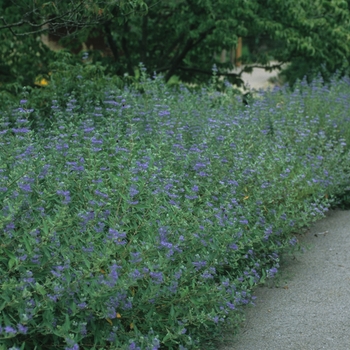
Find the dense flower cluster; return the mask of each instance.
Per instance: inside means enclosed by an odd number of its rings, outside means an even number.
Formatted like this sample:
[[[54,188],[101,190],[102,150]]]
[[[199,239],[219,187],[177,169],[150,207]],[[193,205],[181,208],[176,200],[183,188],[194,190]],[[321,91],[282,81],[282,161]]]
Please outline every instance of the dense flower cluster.
[[[143,96],[133,89],[117,90],[107,86],[104,100],[98,104],[87,99],[84,105],[69,94],[52,101],[51,116],[54,124],[50,130],[30,130],[28,117],[38,110],[31,108],[30,99],[20,101],[20,107],[12,111],[19,127],[8,129],[9,122],[3,122],[1,147],[11,151],[1,151],[0,184],[1,207],[0,270],[3,304],[0,319],[0,338],[9,348],[18,349],[25,340],[28,349],[41,346],[34,339],[42,339],[43,343],[67,349],[87,349],[96,344],[107,349],[191,349],[206,341],[207,327],[221,329],[220,325],[238,318],[243,305],[254,304],[253,287],[277,275],[281,253],[296,248],[298,242],[294,234],[302,227],[323,216],[330,206],[330,199],[348,183],[349,133],[341,126],[349,122],[349,82],[346,78],[326,89],[319,80],[308,86],[302,81],[293,93],[284,88],[260,95],[252,104],[245,107],[235,104],[233,96],[221,96],[223,103],[212,109],[212,103],[219,96],[206,88],[194,95],[182,85],[178,92],[169,92],[157,76],[153,82],[143,75],[141,84],[146,92]],[[328,106],[334,101],[338,102],[336,111]]]

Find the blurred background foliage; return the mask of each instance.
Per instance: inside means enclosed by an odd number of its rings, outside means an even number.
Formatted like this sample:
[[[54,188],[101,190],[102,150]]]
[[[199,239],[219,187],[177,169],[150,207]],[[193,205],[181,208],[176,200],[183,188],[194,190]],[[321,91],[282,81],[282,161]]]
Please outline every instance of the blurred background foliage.
[[[226,77],[230,83],[241,86],[240,73],[233,72],[237,64],[243,63],[241,72],[249,72],[256,66],[269,68],[271,61],[279,62],[275,69],[283,69],[281,77],[292,86],[306,75],[308,83],[320,73],[326,82],[336,70],[341,75],[348,74],[350,43],[349,1],[339,0],[326,1],[322,0],[263,0],[219,0],[214,3],[208,0],[135,0],[113,1],[90,0],[70,1],[20,0],[16,2],[9,0],[0,0],[0,50],[1,54],[0,73],[1,100],[17,98],[25,85],[28,91],[45,89],[53,78],[57,82],[66,75],[71,75],[73,66],[89,66],[89,80],[96,73],[97,82],[103,76],[112,77],[120,86],[137,81],[139,74],[137,66],[142,62],[151,76],[155,72],[164,76],[164,82],[175,85],[182,81],[196,87],[207,84],[212,74],[212,66],[216,65],[219,75]],[[239,63],[234,55],[239,37],[243,38],[243,51]],[[225,90],[225,84],[219,83],[218,89]]]

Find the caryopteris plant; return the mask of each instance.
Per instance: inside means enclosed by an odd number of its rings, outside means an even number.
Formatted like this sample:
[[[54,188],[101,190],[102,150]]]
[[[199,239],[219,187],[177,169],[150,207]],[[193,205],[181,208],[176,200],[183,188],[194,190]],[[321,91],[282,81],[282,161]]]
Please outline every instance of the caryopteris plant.
[[[36,109],[29,93],[11,112],[17,126],[8,129],[9,110],[1,116],[0,173],[0,349],[44,350],[49,349],[209,349],[213,340],[227,327],[234,329],[241,322],[245,304],[253,304],[253,287],[278,273],[280,254],[300,247],[294,234],[323,215],[349,182],[349,128],[349,85],[348,80],[335,80],[326,88],[318,81],[309,86],[299,82],[300,88],[291,93],[286,89],[269,92],[245,107],[228,93],[213,107],[213,98],[220,98],[211,87],[192,94],[183,85],[177,92],[166,87],[158,76],[150,80],[143,70],[141,80],[143,94],[131,86],[121,90],[106,79],[104,102],[93,101],[92,91],[87,91],[86,101],[80,91],[79,105],[72,91],[69,95],[58,85],[52,100],[50,129],[30,130],[30,113],[40,122],[40,109]]]

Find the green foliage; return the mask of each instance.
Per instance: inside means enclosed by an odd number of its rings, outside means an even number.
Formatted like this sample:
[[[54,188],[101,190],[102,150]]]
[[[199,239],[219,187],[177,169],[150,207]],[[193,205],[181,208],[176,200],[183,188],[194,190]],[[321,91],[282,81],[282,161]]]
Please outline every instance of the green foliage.
[[[75,107],[79,111],[82,107],[93,106],[94,109],[96,105],[101,104],[105,98],[106,80],[111,85],[121,88],[124,86],[126,79],[123,80],[117,76],[109,78],[104,75],[105,67],[98,63],[92,64],[89,62],[84,63],[77,57],[64,50],[53,53],[54,60],[49,64],[50,75],[44,73],[41,77],[47,81],[47,85],[41,86],[27,86],[18,90],[18,96],[25,101],[30,95],[30,102],[26,105],[27,109],[31,111],[28,115],[28,120],[31,124],[32,128],[37,131],[41,127],[47,129],[52,125],[53,121],[52,111],[53,101],[56,108],[70,108],[67,105],[67,95],[78,102]],[[1,99],[3,110],[9,118],[9,127],[14,127],[16,118],[12,115],[13,105],[16,98],[9,99],[7,94],[2,94]]]
[[[342,192],[337,195],[335,202],[335,207],[340,208],[344,210],[349,210],[350,208],[350,191],[349,186],[342,191]]]
[[[72,32],[70,36],[62,41],[79,43],[85,40],[88,34],[103,22],[108,21],[112,17],[117,21],[124,22],[124,17],[132,13],[146,13],[147,5],[141,0],[129,0],[116,3],[115,1],[89,1],[73,2],[64,0],[54,1],[38,0],[34,2],[22,1],[20,5],[9,0],[0,0],[1,23],[0,28],[0,54],[2,58],[0,65],[0,94],[12,96],[17,94],[23,86],[35,87],[34,82],[38,76],[47,75],[50,71],[50,65],[57,62],[58,57],[42,42],[41,35],[47,34],[48,30],[45,26],[50,26],[50,30],[55,33],[61,29],[68,26]],[[73,22],[76,27],[71,27]]]
[[[141,63],[134,76],[126,76],[122,78],[116,76],[110,77],[105,74],[106,69],[100,62],[94,63],[86,59],[82,63],[79,58],[65,50],[62,50],[57,52],[53,53],[55,59],[49,65],[50,75],[40,75],[47,83],[47,85],[30,87],[32,86],[27,86],[18,90],[17,95],[23,100],[27,100],[30,95],[29,101],[26,105],[28,112],[27,118],[33,130],[37,131],[43,128],[46,130],[50,128],[56,119],[56,115],[52,115],[52,108],[69,109],[69,101],[67,104],[67,95],[75,101],[74,106],[76,113],[82,113],[87,110],[90,112],[97,106],[103,105],[106,94],[106,90],[118,88],[120,89],[129,86],[141,93],[145,99],[149,98],[147,88],[149,85],[154,89],[151,78],[143,78],[143,82],[140,81],[145,75],[145,68]],[[211,98],[211,107],[219,107],[224,101],[232,103],[240,104],[239,99],[235,98],[242,93],[230,85],[223,81],[219,81],[214,70],[213,72],[212,83],[212,92],[216,97]],[[16,127],[16,116],[13,112],[13,105],[18,102],[18,97],[8,94],[3,93],[0,97],[3,113],[8,119],[8,128]],[[173,81],[166,84],[170,90],[179,92],[183,84],[174,78]],[[201,87],[190,86],[186,85],[187,89],[192,92],[199,92]],[[220,89],[224,94],[216,94],[214,90]],[[142,75],[140,72],[140,67],[142,70]]]
[[[113,80],[103,79],[103,69],[98,65],[78,65],[63,53],[41,93],[55,108],[33,110],[40,100],[36,90],[27,90],[25,95],[18,98],[9,114],[1,113],[2,139],[0,146],[0,225],[2,232],[0,243],[0,340],[7,348],[16,346],[22,349],[73,349],[78,344],[80,349],[191,349],[210,348],[213,337],[219,339],[224,330],[237,328],[246,304],[252,304],[254,287],[274,277],[279,267],[280,255],[300,248],[294,236],[303,227],[320,218],[334,202],[334,196],[349,183],[349,136],[342,126],[348,123],[349,107],[348,103],[349,87],[347,80],[337,81],[326,87],[318,80],[308,87],[305,82],[297,82],[297,88],[293,93],[285,89],[264,94],[245,107],[234,102],[235,92],[222,94],[215,90],[218,77],[214,74],[210,86],[193,93],[182,84],[176,90],[167,86],[161,77],[149,78],[141,64],[139,80],[120,89]],[[41,133],[31,130],[29,118],[32,113],[40,120],[51,118],[51,126]],[[16,128],[6,133],[10,116],[15,117]],[[336,102],[340,110],[328,108]]]
[[[220,63],[213,54],[224,49],[229,50],[236,45],[238,36],[259,38],[266,37],[279,43],[271,51],[242,57],[245,63],[267,65],[271,58],[281,62],[290,62],[291,66],[286,76],[292,86],[297,78],[301,79],[306,75],[311,79],[322,70],[322,64],[330,75],[348,65],[349,49],[349,12],[346,2],[340,1],[329,3],[321,2],[311,3],[305,0],[259,2],[255,1],[235,2],[222,0],[215,3],[191,0],[192,1],[174,1],[149,8],[149,13],[141,19],[137,17],[130,17],[122,26],[111,21],[110,26],[116,46],[124,52],[123,56],[118,56],[114,66],[117,72],[126,72],[132,75],[132,70],[141,60],[150,72],[164,72],[166,81],[175,73],[181,81],[202,84],[208,81],[213,64],[217,65],[220,73],[224,73],[233,68],[231,62]],[[230,83],[239,83],[237,75],[228,76]]]
[[[213,65],[217,66],[220,74],[227,74],[228,81],[238,85],[242,84],[239,74],[227,73],[233,66],[231,62],[219,62],[217,55],[222,49],[231,50],[237,43],[238,37],[255,38],[256,42],[267,39],[274,42],[270,51],[258,52],[243,55],[242,60],[249,65],[267,66],[271,59],[290,64],[284,75],[291,86],[306,75],[309,82],[321,72],[325,81],[338,70],[342,75],[348,74],[350,52],[348,3],[344,0],[326,1],[291,0],[287,1],[245,1],[219,0],[215,2],[196,0],[147,1],[139,0],[122,2],[93,0],[76,3],[67,0],[54,2],[36,1],[35,11],[26,7],[19,7],[6,0],[1,0],[0,7],[4,12],[3,19],[8,25],[0,26],[1,42],[0,47],[3,57],[7,58],[0,69],[2,86],[15,83],[30,85],[38,74],[48,74],[49,70],[48,62],[54,59],[40,42],[39,33],[40,25],[49,15],[57,17],[50,24],[54,30],[64,27],[73,19],[76,26],[71,34],[61,40],[69,49],[84,41],[97,30],[103,30],[105,41],[113,52],[113,57],[92,54],[94,62],[101,62],[107,74],[122,76],[126,73],[130,76],[134,76],[136,68],[142,61],[150,74],[154,72],[164,74],[164,80],[168,81],[175,75],[183,82],[200,85],[206,84],[210,78]],[[31,21],[24,22],[29,16]],[[22,25],[14,26],[22,21]]]
[[[40,37],[32,36],[16,37],[6,30],[0,30],[0,54],[2,58],[0,65],[0,92],[10,95],[16,94],[25,85],[34,86],[35,77],[40,74],[44,74],[48,72],[48,65],[53,56],[49,49],[41,42]]]

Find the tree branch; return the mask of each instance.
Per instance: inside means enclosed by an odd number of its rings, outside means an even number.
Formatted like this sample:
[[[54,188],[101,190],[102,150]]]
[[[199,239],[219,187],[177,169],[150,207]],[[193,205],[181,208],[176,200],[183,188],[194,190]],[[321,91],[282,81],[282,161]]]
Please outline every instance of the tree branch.
[[[171,53],[172,52],[176,49],[179,44],[183,39],[185,35],[182,35],[177,39],[175,41],[169,48],[162,56],[159,60],[159,62],[161,62],[167,58]]]
[[[213,72],[192,67],[179,66],[176,68],[182,70],[187,71],[191,71],[208,75],[213,75]],[[225,73],[219,72],[218,71],[217,76],[226,76],[241,77],[242,72],[243,74],[243,69],[240,73]]]
[[[76,6],[76,7],[72,9],[67,11],[61,15],[45,20],[39,24],[33,23],[28,20],[24,19],[18,22],[10,24],[8,24],[3,16],[1,17],[0,18],[4,23],[4,25],[0,26],[0,30],[5,29],[10,29],[13,35],[17,36],[21,36],[31,34],[42,32],[48,29],[42,29],[42,27],[53,22],[63,18],[68,15],[70,16],[68,18],[77,13],[79,9],[82,5],[82,3],[81,3]],[[12,28],[21,26],[27,24],[31,27],[34,28],[40,28],[38,30],[26,33],[16,33],[12,31]],[[28,17],[31,12],[35,12],[35,10],[32,11],[27,13],[23,15],[23,18]],[[65,22],[61,22],[63,23],[55,24],[63,26],[67,23]],[[74,21],[75,25],[77,25],[76,21],[75,23]]]
[[[207,70],[205,70],[193,67],[189,67],[181,66],[180,65],[176,67],[176,70],[180,70],[194,72],[212,76],[214,72]],[[233,77],[238,80],[242,80],[242,74],[246,71],[244,67],[239,73],[231,73],[217,72],[217,76],[222,76]],[[249,68],[261,68],[266,69],[266,67],[268,67],[274,69],[280,69],[282,65],[286,63],[287,62],[281,62],[281,63],[271,66],[263,66],[257,65],[249,66]],[[161,68],[156,69],[154,70],[158,73],[169,70],[173,67],[171,66],[166,66]]]
[[[118,48],[112,35],[109,24],[107,22],[104,27],[108,43],[111,50],[113,54],[115,61],[116,61],[119,59]]]
[[[134,73],[130,57],[129,51],[127,46],[127,42],[125,36],[123,36],[122,39],[122,48],[125,54],[125,55],[127,62],[127,67],[128,73],[131,77]],[[128,24],[126,21],[124,24],[124,32],[125,34],[128,30]]]
[[[171,67],[167,73],[165,77],[165,81],[167,82],[173,74],[175,71],[177,67],[182,61],[190,50],[206,37],[209,33],[215,29],[215,26],[213,26],[207,30],[199,35],[199,38],[195,43],[192,38],[188,39],[188,40],[183,49],[181,53],[180,53],[175,57],[171,63]]]
[[[5,29],[9,29],[14,36],[25,36],[35,34],[40,34],[51,30],[55,31],[61,28],[71,26],[76,28],[75,32],[85,27],[90,27],[98,25],[103,25],[111,19],[100,15],[95,19],[90,16],[84,21],[80,21],[72,17],[75,15],[82,14],[82,8],[84,4],[84,1],[80,0],[76,6],[72,0],[70,4],[74,4],[72,8],[66,11],[62,14],[45,20],[44,16],[39,16],[39,23],[36,23],[32,20],[28,20],[32,14],[38,15],[40,9],[37,7],[26,13],[22,16],[22,20],[14,23],[8,23],[3,15],[0,18],[0,22],[5,23],[0,26],[0,30]],[[14,29],[28,24],[33,30],[23,33],[17,33],[12,29]],[[138,11],[135,9],[121,16],[126,17]],[[158,5],[163,0],[159,0],[154,4],[148,7],[148,9],[152,8]],[[50,28],[42,28],[47,25],[50,25]],[[65,17],[69,17],[66,20]],[[52,2],[55,7],[56,5]]]
[[[280,70],[283,64],[288,63],[284,61],[280,63],[275,65],[269,66],[265,66],[255,65],[247,66],[243,68],[242,73],[247,70],[244,69],[246,68],[259,68],[267,70],[265,71],[277,69]],[[270,69],[267,69],[268,68]]]
[[[212,71],[208,71],[192,67],[179,66],[176,68],[187,71],[192,71],[208,75],[213,75]],[[234,76],[241,77],[241,76],[246,70],[245,71],[246,66],[238,73],[227,73],[219,72],[218,71],[217,76]],[[282,63],[271,66],[261,66],[257,65],[249,66],[249,68],[259,68],[266,69],[267,67],[273,69],[277,69],[281,68],[282,65],[286,63],[287,62],[282,62]],[[168,69],[165,67],[161,69],[163,70],[156,70],[159,71],[163,71]]]
[[[159,1],[152,5],[148,7],[148,9],[152,8],[160,3],[162,0],[159,0]],[[135,10],[132,11],[126,14],[124,14],[124,16],[128,16],[133,13],[137,11]]]

